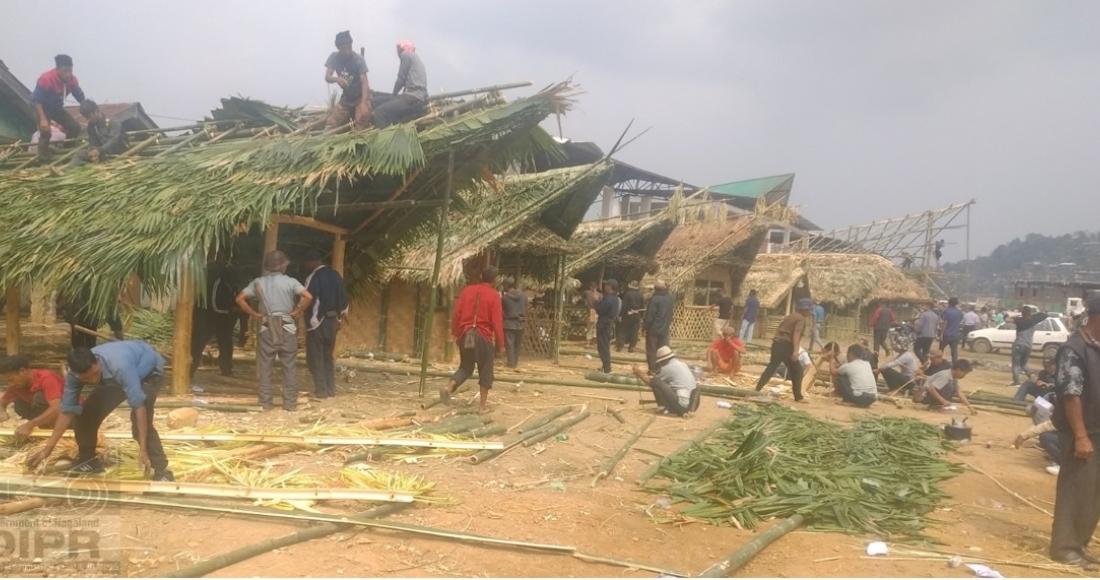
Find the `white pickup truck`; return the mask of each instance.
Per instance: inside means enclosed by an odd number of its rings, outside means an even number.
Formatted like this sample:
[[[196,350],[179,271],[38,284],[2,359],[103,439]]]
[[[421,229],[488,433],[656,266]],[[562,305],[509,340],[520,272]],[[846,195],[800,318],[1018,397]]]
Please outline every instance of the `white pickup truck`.
[[[998,327],[982,329],[971,332],[967,338],[967,347],[974,352],[987,353],[1003,349],[1010,349],[1016,337],[1015,325],[1011,322],[1006,322]],[[1033,350],[1041,351],[1044,356],[1053,357],[1061,344],[1068,340],[1071,334],[1061,319],[1056,317],[1050,317],[1036,325],[1033,341]]]

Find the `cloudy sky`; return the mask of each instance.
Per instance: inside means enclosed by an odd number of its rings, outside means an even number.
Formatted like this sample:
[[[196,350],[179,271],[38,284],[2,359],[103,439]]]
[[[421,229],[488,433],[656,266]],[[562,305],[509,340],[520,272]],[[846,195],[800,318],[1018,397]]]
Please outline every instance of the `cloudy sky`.
[[[511,0],[311,2],[282,0],[61,2],[44,13],[40,0],[7,0],[0,21],[0,56],[29,86],[57,52],[73,54],[84,89],[99,102],[139,100],[162,125],[201,117],[224,96],[244,95],[286,105],[323,104],[328,97],[322,69],[336,31],[349,29],[366,51],[374,86],[391,87],[397,64],[392,45],[400,38],[414,39],[429,71],[430,90],[437,92],[525,79],[540,86],[572,76],[587,91],[565,123],[565,136],[609,146],[630,120],[652,130],[620,155],[625,161],[699,185],[791,172],[797,173],[792,200],[807,216],[830,229],[974,199],[972,250],[976,255],[1028,232],[1056,234],[1082,229],[1099,230],[1100,184],[1100,33],[1100,1],[775,0],[689,1]],[[947,261],[963,257],[963,235],[948,235]]]

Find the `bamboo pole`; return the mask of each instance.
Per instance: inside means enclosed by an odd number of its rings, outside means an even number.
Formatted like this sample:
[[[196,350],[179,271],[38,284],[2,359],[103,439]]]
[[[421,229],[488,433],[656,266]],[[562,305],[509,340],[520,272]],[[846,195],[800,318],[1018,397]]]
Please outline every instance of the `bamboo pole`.
[[[11,515],[43,507],[48,501],[44,498],[29,498],[25,499],[12,501],[0,504],[0,515]]]
[[[198,139],[209,135],[208,130],[204,127],[202,131],[198,131],[184,139],[184,140],[154,155],[154,157],[163,157],[181,149],[189,145]]]
[[[160,440],[165,441],[192,442],[243,442],[321,446],[380,446],[475,450],[496,450],[503,449],[503,444],[499,442],[456,441],[408,438],[386,438],[282,435],[255,433],[160,433]],[[128,440],[134,438],[131,432],[103,432],[103,438],[115,440]],[[50,436],[51,430],[38,429],[31,432],[31,438],[44,438]],[[0,429],[0,436],[14,436],[14,429]],[[64,436],[73,436],[71,431]],[[463,423],[474,422],[470,420]]]
[[[805,518],[800,514],[795,514],[759,534],[752,540],[742,546],[722,560],[703,571],[698,577],[720,578],[727,577],[742,567],[769,545],[778,539],[801,526],[805,523]]]
[[[20,310],[20,288],[14,284],[7,288],[5,296],[5,310],[6,352],[9,356],[20,353],[21,343]]]
[[[450,92],[433,95],[429,97],[429,102],[482,93],[497,92],[510,89],[527,87],[533,84],[529,81],[516,82],[494,85],[478,88]]]
[[[164,577],[177,578],[198,578],[229,566],[265,553],[292,545],[321,538],[352,528],[353,524],[326,523],[279,537],[267,539],[260,542],[229,551],[180,569],[164,573]],[[355,518],[378,518],[390,515],[404,508],[404,504],[386,504],[358,514]]]
[[[565,295],[566,259],[564,254],[559,254],[558,259],[557,272],[554,289],[554,317],[552,321],[551,338],[551,355],[552,361],[557,365],[560,361],[560,349],[563,330],[563,322]]]
[[[180,270],[177,301],[174,319],[174,344],[172,362],[172,378],[171,391],[173,395],[182,396],[190,394],[192,375],[191,347],[193,328],[193,318],[195,295],[195,288],[193,274],[187,265],[181,263]]]
[[[440,274],[445,241],[448,227],[448,215],[453,184],[454,170],[454,153],[453,149],[449,152],[447,168],[447,182],[445,188],[444,201],[439,211],[435,258],[432,273],[431,293],[429,300],[429,308],[422,326],[421,357],[420,373],[418,389],[418,396],[423,398],[427,377],[427,371],[431,340],[431,335],[434,324],[435,311],[438,299]]]
[[[546,425],[552,421],[565,414],[571,411],[571,407],[565,406],[551,411],[541,416],[525,422],[520,425],[516,430],[517,433],[528,433],[536,430]]]
[[[412,494],[386,491],[336,488],[257,488],[217,484],[153,481],[131,481],[93,478],[87,479],[76,479],[48,476],[25,476],[0,474],[0,483],[6,486],[21,486],[35,488],[93,491],[113,490],[122,493],[180,495],[184,496],[234,498],[261,500],[336,500],[379,501],[401,503],[411,503],[415,498]]]
[[[544,428],[523,441],[523,446],[527,447],[548,439],[588,418],[591,414],[585,406],[576,416],[548,425]]]
[[[1019,501],[1052,518],[1055,516],[1049,511],[1028,500],[1004,484],[996,478],[987,472],[968,462],[961,462],[972,470],[983,475],[984,475],[1004,491]]]
[[[647,422],[624,444],[620,450],[610,457],[592,481],[590,486],[594,487],[602,479],[610,476],[616,466],[655,420],[657,416],[651,416]]]
[[[712,435],[726,424],[726,419],[720,419],[703,431],[699,433],[696,437],[685,443],[670,454],[663,457],[639,477],[638,485],[643,485],[656,474],[659,469],[673,457],[687,451],[694,446],[700,443]]]

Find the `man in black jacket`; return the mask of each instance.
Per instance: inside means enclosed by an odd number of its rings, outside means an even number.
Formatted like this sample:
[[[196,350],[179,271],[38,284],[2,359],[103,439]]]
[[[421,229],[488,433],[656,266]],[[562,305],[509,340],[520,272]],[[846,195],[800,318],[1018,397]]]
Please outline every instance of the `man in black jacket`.
[[[674,308],[673,297],[669,294],[666,283],[662,280],[658,280],[654,286],[654,293],[647,305],[643,321],[643,329],[645,333],[646,351],[647,362],[651,373],[657,373],[656,356],[657,350],[663,346],[669,346],[669,336]]]
[[[314,249],[310,249],[305,256],[302,264],[309,273],[305,282],[306,289],[314,298],[307,310],[307,338],[306,343],[307,353],[307,363],[314,382],[314,395],[319,399],[335,397],[335,371],[334,352],[337,334],[341,324],[341,320],[346,318],[348,310],[346,287],[340,273],[322,264],[320,253]]]
[[[644,310],[644,299],[639,289],[639,281],[632,281],[628,284],[628,288],[621,296],[622,304],[616,342],[616,351],[621,351],[625,343],[629,352],[633,353],[638,341],[641,318]]]

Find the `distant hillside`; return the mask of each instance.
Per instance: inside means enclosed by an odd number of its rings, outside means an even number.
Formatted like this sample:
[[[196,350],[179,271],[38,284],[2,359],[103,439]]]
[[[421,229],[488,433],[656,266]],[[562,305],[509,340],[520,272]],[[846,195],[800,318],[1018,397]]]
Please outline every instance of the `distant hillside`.
[[[1011,291],[1011,283],[1017,280],[1084,281],[1100,281],[1100,232],[1076,232],[1060,236],[1047,236],[1039,234],[1030,234],[997,247],[990,255],[970,260],[944,264],[944,271],[949,274],[948,285],[955,286],[970,265],[972,280],[972,294],[998,297],[1004,290]]]

